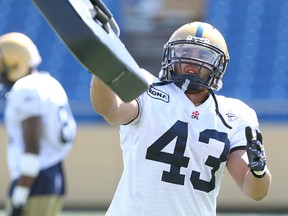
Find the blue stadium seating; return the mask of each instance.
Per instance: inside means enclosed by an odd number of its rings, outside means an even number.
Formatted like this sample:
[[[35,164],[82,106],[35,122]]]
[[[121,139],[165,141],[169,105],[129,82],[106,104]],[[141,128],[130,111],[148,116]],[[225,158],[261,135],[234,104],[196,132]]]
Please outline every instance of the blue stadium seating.
[[[84,120],[88,119],[92,120],[101,118],[92,110],[90,102],[89,91],[91,76],[79,62],[74,57],[68,50],[43,17],[31,0],[0,0],[0,34],[15,31],[24,33],[32,39],[38,47],[43,60],[41,65],[39,67],[40,70],[47,71],[57,79],[63,85],[72,104],[72,108],[77,118]],[[116,9],[118,9],[117,0],[106,0],[104,1],[111,10],[115,17],[119,15]],[[3,107],[0,111],[0,117],[3,117]],[[2,108],[5,101],[0,101]],[[118,22],[121,19],[117,17]]]
[[[219,93],[251,102],[250,104],[258,113],[275,118],[288,120],[288,33],[287,22],[288,24],[288,0],[207,0],[207,4],[205,20],[215,26],[222,32],[226,39],[228,45],[231,58],[226,74],[223,81],[224,85]],[[68,96],[74,105],[74,113],[82,119],[91,119],[100,117],[93,112],[89,99],[89,86],[91,75],[79,63],[67,49],[44,19],[31,0],[0,0],[0,34],[15,31],[23,32],[33,39],[38,46],[43,59],[40,69],[48,71],[62,83],[67,92]],[[121,25],[121,18],[119,0],[104,0]],[[125,33],[125,26],[121,26],[121,31]],[[273,106],[266,106],[267,103]],[[263,106],[262,101],[266,101]],[[256,101],[256,105],[252,103]],[[85,106],[85,108],[79,108]]]
[[[247,100],[288,100],[287,90],[288,86],[288,54],[287,50],[288,46],[288,31],[287,27],[288,15],[287,11],[288,7],[288,0],[252,0],[210,0],[208,2],[205,19],[219,29],[225,37],[229,48],[231,59],[224,80],[224,86],[221,92],[226,95]]]
[[[18,1],[14,0],[10,1],[0,0],[1,5],[0,10],[1,21],[0,30],[1,34],[13,31],[21,32],[27,34],[35,43],[38,47],[43,61],[39,68],[40,70],[44,70],[49,72],[62,83],[67,92],[68,96],[71,100],[79,100],[85,101],[89,100],[89,88],[90,76],[80,64],[75,59],[56,35],[31,1],[25,0]]]

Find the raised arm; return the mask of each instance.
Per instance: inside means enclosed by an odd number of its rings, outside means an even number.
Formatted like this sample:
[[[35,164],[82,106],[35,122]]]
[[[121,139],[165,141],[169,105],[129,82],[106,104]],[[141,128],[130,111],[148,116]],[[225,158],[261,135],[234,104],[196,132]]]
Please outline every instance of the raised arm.
[[[139,112],[138,104],[135,99],[128,103],[123,102],[108,86],[95,76],[93,76],[91,81],[90,90],[90,98],[95,111],[99,114],[104,117],[104,118],[109,124],[116,125],[126,124],[130,122],[136,118]]]
[[[245,150],[237,150],[239,151],[232,152],[229,157],[229,159],[227,165],[229,172],[239,187],[242,192],[247,196],[250,197],[255,200],[260,200],[264,198],[267,194],[268,193],[271,182],[271,175],[268,169],[267,169],[265,174],[262,178],[258,178],[254,176],[247,165],[249,163],[247,155]]]
[[[250,127],[246,127],[246,132],[247,146],[246,150],[241,150],[235,151],[231,153],[228,160],[227,165],[229,172],[240,188],[243,193],[248,196],[255,200],[260,200],[264,198],[267,194],[269,190],[271,183],[271,175],[267,167],[264,146],[262,142],[262,137],[261,133],[257,131],[257,137],[258,138],[254,139]]]

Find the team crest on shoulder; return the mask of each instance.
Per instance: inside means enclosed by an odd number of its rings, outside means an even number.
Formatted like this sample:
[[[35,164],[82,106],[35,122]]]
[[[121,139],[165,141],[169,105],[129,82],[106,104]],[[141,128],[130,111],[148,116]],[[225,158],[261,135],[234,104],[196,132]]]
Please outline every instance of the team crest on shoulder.
[[[237,118],[238,120],[238,116],[234,115],[236,114],[230,113],[226,113],[226,115],[229,121],[231,122],[236,120]]]
[[[161,100],[167,103],[169,102],[169,95],[166,93],[160,90],[155,88],[154,86],[150,86],[148,90],[147,89],[147,94],[152,98],[156,99]]]

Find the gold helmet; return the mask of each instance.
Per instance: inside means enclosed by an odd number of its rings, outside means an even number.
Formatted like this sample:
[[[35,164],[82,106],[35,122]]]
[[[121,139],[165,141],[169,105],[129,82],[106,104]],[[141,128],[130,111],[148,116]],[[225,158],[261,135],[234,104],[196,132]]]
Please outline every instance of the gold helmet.
[[[0,72],[1,82],[5,85],[10,85],[10,87],[19,79],[29,74],[33,68],[35,68],[40,64],[42,60],[40,56],[37,48],[31,39],[25,35],[21,33],[15,32],[11,32],[0,36]]]
[[[222,78],[225,72],[229,59],[228,49],[224,38],[218,30],[210,24],[201,22],[191,22],[180,27],[173,33],[169,40],[164,46],[162,64],[162,69],[159,75],[160,80],[164,81],[173,82],[182,89],[190,91],[196,91],[200,89],[207,88],[218,90],[222,88]]]

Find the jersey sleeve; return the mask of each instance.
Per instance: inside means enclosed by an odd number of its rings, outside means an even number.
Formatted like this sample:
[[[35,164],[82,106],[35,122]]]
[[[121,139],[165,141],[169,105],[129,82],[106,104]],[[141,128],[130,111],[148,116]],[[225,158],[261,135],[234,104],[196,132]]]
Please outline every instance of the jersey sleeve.
[[[10,106],[9,108],[14,110],[17,115],[17,117],[19,121],[20,122],[30,117],[42,115],[43,111],[43,109],[40,96],[39,95],[35,89],[30,88],[28,89],[18,89],[12,92],[9,96],[9,102]]]
[[[136,101],[138,105],[138,114],[136,118],[128,124],[135,124],[139,121],[142,116],[144,106],[147,95],[147,91],[149,91],[149,88],[139,96],[136,99]],[[155,82],[160,80],[159,79],[147,71],[143,69],[142,71],[146,80],[149,85],[151,85]]]

